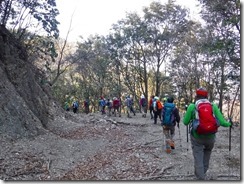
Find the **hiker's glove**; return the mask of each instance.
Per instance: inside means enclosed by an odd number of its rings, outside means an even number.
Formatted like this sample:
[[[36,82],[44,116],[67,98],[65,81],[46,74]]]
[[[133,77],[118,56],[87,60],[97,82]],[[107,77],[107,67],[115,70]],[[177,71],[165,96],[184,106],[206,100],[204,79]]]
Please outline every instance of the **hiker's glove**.
[[[229,123],[231,124],[230,127],[231,128],[233,128],[233,123],[231,118],[228,118]]]

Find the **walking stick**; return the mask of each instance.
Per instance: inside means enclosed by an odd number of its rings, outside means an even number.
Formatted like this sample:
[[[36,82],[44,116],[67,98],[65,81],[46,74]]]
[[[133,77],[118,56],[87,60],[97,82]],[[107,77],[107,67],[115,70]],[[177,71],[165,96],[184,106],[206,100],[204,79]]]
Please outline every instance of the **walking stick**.
[[[187,124],[186,128],[187,140],[187,152],[188,150],[188,129],[189,131],[188,126]]]
[[[231,125],[229,128],[229,153],[231,150]]]
[[[232,120],[230,116],[229,119],[228,117],[230,124],[231,122],[231,126],[229,128],[229,163],[231,159],[231,134],[232,124]],[[230,164],[229,166],[229,178],[230,176]]]
[[[180,125],[178,123],[178,127],[177,125],[179,131],[179,135],[180,143],[180,147],[182,147],[181,140]]]
[[[163,137],[162,138],[162,149],[164,150],[165,143],[164,136],[164,127],[162,126]]]

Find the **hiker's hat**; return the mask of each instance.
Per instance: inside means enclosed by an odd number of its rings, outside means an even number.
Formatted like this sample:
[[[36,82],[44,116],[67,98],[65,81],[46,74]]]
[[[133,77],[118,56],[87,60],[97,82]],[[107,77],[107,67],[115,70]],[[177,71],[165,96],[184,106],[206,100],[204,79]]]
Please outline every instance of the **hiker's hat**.
[[[159,100],[159,97],[157,96],[154,97],[155,100]]]
[[[167,98],[167,102],[172,103],[173,103],[174,99],[171,95],[170,97]]]
[[[200,88],[196,90],[196,95],[199,96],[207,97],[208,95],[208,94],[207,90],[203,88]]]

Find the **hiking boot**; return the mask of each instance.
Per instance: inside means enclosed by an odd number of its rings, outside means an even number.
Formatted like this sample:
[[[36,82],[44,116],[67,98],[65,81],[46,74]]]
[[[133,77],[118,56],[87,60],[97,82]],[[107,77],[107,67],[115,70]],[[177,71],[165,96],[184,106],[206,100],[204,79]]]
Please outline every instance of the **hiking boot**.
[[[166,146],[165,144],[166,148],[166,151],[165,149],[166,153],[169,153],[167,154],[171,153],[171,149],[170,142],[169,140],[166,140]]]
[[[170,144],[171,149],[175,149],[175,146],[174,141],[171,141]]]
[[[169,148],[167,148],[166,151],[166,153],[170,154],[171,153],[171,149]]]

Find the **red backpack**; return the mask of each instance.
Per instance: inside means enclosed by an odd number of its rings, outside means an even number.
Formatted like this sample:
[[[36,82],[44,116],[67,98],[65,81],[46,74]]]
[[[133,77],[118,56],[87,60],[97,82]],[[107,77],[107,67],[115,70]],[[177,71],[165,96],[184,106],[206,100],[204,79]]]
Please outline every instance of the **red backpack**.
[[[219,125],[218,121],[215,117],[213,113],[213,111],[212,104],[206,99],[200,99],[195,103],[196,109],[195,113],[196,119],[193,123],[193,129],[195,129],[198,134],[213,134],[217,132],[218,130]]]

